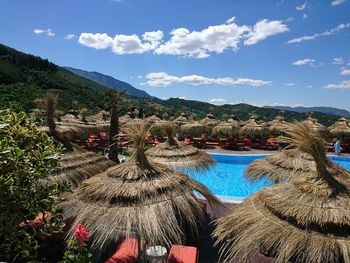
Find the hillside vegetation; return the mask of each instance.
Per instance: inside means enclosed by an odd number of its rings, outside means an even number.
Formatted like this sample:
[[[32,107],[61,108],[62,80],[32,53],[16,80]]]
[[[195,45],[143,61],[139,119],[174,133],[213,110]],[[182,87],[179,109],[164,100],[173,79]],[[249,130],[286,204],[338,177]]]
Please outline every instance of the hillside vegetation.
[[[35,98],[42,97],[49,91],[58,94],[58,108],[64,111],[68,111],[73,101],[77,102],[78,107],[86,107],[91,115],[92,114],[107,107],[108,97],[106,94],[108,88],[95,82],[82,77],[75,74],[46,60],[36,56],[26,54],[0,44],[0,109],[5,108],[11,108],[17,111],[23,110],[27,112],[36,107],[33,102]],[[211,109],[216,118],[223,119],[225,115],[234,114],[241,119],[246,120],[253,111],[264,120],[269,121],[281,112],[278,109],[262,108],[244,104],[216,106],[208,103],[174,98],[163,100],[152,97],[142,97],[124,96],[120,110],[121,114],[125,114],[131,107],[142,108],[145,115],[148,116],[154,114],[157,108],[168,118],[179,115],[184,109],[189,115],[193,115],[198,119],[203,118]],[[338,118],[334,116],[322,113],[315,113],[314,117],[327,126],[331,124]],[[284,111],[284,116],[289,122],[294,119],[301,120],[306,118],[306,114],[288,111]]]

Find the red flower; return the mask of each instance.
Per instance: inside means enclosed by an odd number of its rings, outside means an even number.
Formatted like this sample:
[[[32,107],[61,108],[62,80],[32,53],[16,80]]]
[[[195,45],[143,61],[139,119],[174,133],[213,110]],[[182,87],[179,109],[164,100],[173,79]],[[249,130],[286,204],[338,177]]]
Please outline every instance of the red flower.
[[[79,224],[75,227],[74,232],[74,237],[81,242],[87,241],[89,237],[89,234],[87,230],[83,224]]]

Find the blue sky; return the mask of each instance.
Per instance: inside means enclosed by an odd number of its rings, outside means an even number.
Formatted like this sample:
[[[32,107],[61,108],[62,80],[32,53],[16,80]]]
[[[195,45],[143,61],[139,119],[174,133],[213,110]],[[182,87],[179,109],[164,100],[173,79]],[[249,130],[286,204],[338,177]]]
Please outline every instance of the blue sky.
[[[289,0],[234,0],[175,0],[50,0],[0,0],[1,8],[0,25],[0,42],[22,51],[41,56],[63,66],[69,66],[91,71],[97,71],[123,80],[160,98],[179,97],[211,102],[216,104],[245,102],[256,105],[333,106],[350,110],[350,0],[295,1]]]

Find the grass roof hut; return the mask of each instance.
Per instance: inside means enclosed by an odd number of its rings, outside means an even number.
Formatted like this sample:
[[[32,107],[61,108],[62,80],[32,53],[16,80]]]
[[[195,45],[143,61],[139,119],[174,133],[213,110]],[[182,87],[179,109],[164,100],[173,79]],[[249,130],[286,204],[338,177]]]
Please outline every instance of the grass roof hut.
[[[329,134],[329,132],[325,126],[320,123],[319,123],[317,119],[312,117],[312,115],[310,114],[311,115],[302,122],[310,126],[312,129],[313,130],[319,133],[323,136],[328,136]]]
[[[62,205],[67,209],[72,208],[77,210],[76,224],[82,223],[86,226],[92,237],[92,245],[96,248],[102,248],[107,241],[117,240],[137,234],[142,239],[153,245],[183,244],[185,237],[184,227],[192,234],[198,234],[198,225],[203,214],[201,206],[193,190],[197,191],[205,197],[210,205],[217,206],[221,205],[220,201],[214,196],[209,191],[205,186],[193,180],[184,174],[171,169],[161,164],[154,164],[148,160],[144,152],[145,131],[143,125],[129,126],[126,131],[128,135],[134,142],[135,151],[128,161],[110,168],[105,172],[84,182],[82,186],[76,189],[69,200]]]
[[[57,127],[53,117],[55,112],[56,96],[48,94],[46,98],[47,112],[47,116],[48,130],[49,134],[53,136],[56,141],[63,144],[63,150],[61,159],[60,157],[59,165],[42,183],[48,184],[53,183],[58,183],[69,182],[72,188],[78,187],[82,181],[102,172],[115,164],[115,163],[104,157],[88,151],[77,145],[61,139],[59,135],[60,131],[56,131]]]
[[[173,136],[173,127],[171,124],[164,127],[167,135],[167,141],[147,150],[145,155],[150,158],[153,162],[162,164],[174,169],[183,168],[191,170],[192,169],[198,170],[210,168],[208,167],[216,162],[206,153],[190,145],[187,145],[182,142],[176,141]]]
[[[185,124],[186,124],[191,121],[190,120],[186,112],[182,112],[179,116],[172,121],[172,122],[176,127],[180,127]]]
[[[60,183],[69,182],[72,188],[78,187],[83,181],[104,171],[116,164],[110,160],[105,157],[86,150],[79,146],[68,142],[64,142],[64,149],[62,157],[60,158],[59,165],[48,177],[45,181],[47,183]]]
[[[181,132],[185,135],[187,135],[193,137],[200,137],[203,133],[208,132],[208,128],[207,126],[196,121],[182,125],[180,128]]]
[[[306,263],[315,262],[319,263],[326,262],[350,262],[350,180],[344,169],[331,174],[328,166],[332,163],[327,160],[323,140],[319,134],[303,123],[292,124],[288,132],[291,136],[290,143],[300,150],[312,156],[316,164],[305,176],[296,176],[291,181],[265,188],[250,196],[232,210],[231,214],[217,220],[215,230],[213,234],[217,239],[216,244],[222,244],[221,255],[228,261],[234,258],[240,262],[249,262],[250,258],[258,251],[273,258],[275,263],[295,262]]]
[[[241,134],[244,135],[248,135],[252,137],[261,136],[266,136],[268,132],[268,131],[265,124],[262,122],[258,122],[258,119],[256,115],[255,114],[251,116],[251,117],[245,124],[241,129]]]
[[[335,137],[350,137],[350,125],[348,124],[348,120],[344,117],[342,117],[330,127],[329,128],[330,134]]]
[[[222,122],[215,126],[212,130],[212,135],[219,137],[225,136],[226,135],[230,135],[239,134],[241,128],[238,122],[230,122],[232,123],[225,121],[227,122]]]
[[[109,121],[110,117],[110,112],[108,111],[103,110],[94,115],[87,117],[88,121],[96,122],[103,121]]]
[[[275,117],[275,119],[270,122],[269,121],[269,126],[268,128],[270,133],[276,135],[280,135],[284,133],[288,128],[289,123],[285,121],[283,116],[279,115]]]
[[[219,124],[221,121],[214,118],[214,115],[210,112],[206,115],[207,116],[199,121],[199,122],[204,125],[205,125],[210,129]]]

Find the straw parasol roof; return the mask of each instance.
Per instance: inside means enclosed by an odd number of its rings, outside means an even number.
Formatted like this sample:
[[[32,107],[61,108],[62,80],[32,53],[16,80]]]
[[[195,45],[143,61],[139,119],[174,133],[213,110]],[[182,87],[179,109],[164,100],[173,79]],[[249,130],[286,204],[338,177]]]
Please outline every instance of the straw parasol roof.
[[[57,96],[48,94],[46,98],[47,112],[47,122],[49,126],[47,132],[54,137],[55,141],[63,144],[64,149],[60,161],[59,165],[48,177],[41,181],[41,183],[46,184],[57,183],[70,182],[72,188],[79,186],[82,181],[104,171],[115,163],[104,157],[88,151],[79,146],[61,139],[57,130],[57,126],[53,117],[54,115]]]
[[[153,116],[150,116],[146,118],[145,119],[147,123],[152,124],[153,124],[162,120],[161,118],[156,115],[151,115]]]
[[[129,126],[126,131],[129,137],[134,141],[135,151],[128,161],[110,168],[105,172],[86,181],[74,191],[70,199],[61,205],[67,210],[72,209],[78,210],[75,224],[83,223],[92,235],[92,247],[101,249],[107,241],[120,239],[131,236],[135,233],[152,245],[161,245],[182,244],[185,235],[184,226],[191,233],[198,234],[198,224],[203,214],[201,206],[193,190],[200,192],[208,201],[212,205],[216,206],[221,205],[220,201],[210,193],[206,187],[183,174],[160,164],[154,164],[148,160],[143,150],[145,138],[144,125]]]
[[[87,117],[88,121],[96,122],[103,121],[109,121],[110,117],[110,112],[108,111],[103,110],[94,115]]]
[[[289,124],[285,121],[283,116],[278,115],[275,119],[270,122],[269,123],[269,128],[268,128],[271,133],[275,133],[280,134],[284,133],[287,129]]]
[[[235,114],[231,114],[229,118],[228,120],[227,118],[227,122],[232,123],[237,123],[235,122],[239,123],[239,119]]]
[[[311,170],[315,169],[316,164],[314,160],[311,155],[301,151],[297,149],[289,149],[281,152],[270,155],[264,158],[255,160],[246,168],[245,172],[245,176],[250,180],[258,180],[264,177],[271,181],[275,183],[286,181],[291,179],[291,176],[306,176]],[[329,163],[328,169],[331,174],[338,173],[340,170],[343,171],[343,169],[335,163]]]
[[[212,129],[212,134],[216,136],[229,135],[238,134],[241,128],[238,122],[221,122]]]
[[[172,121],[172,122],[175,126],[179,127],[189,122],[190,120],[187,114],[185,113],[187,112],[182,112],[179,116]]]
[[[311,114],[309,114],[311,115],[302,122],[308,125],[314,130],[319,133],[323,135],[327,135],[329,133],[327,129],[324,125],[320,124],[316,118],[313,118]]]
[[[296,123],[290,127],[288,132],[291,137],[290,142],[299,150],[313,156],[315,164],[305,176],[298,176],[287,182],[262,189],[245,200],[239,205],[234,208],[230,214],[216,221],[217,225],[213,234],[217,239],[216,244],[222,243],[221,255],[228,261],[234,258],[240,262],[248,262],[257,250],[264,254],[274,257],[274,262],[280,263],[289,262],[299,262],[303,263],[316,262],[350,262],[350,180],[344,168],[332,174],[329,170],[332,163],[326,157],[323,141],[319,134],[303,123]]]
[[[208,127],[207,126],[196,121],[192,122],[185,124],[180,127],[182,133],[186,135],[193,136],[191,137],[201,136],[201,134],[208,131]]]
[[[344,117],[342,117],[330,127],[329,128],[330,133],[331,135],[336,137],[339,136],[350,136],[350,125],[348,124],[348,120]]]
[[[245,135],[249,135],[253,137],[254,137],[257,135],[264,135],[267,131],[266,125],[263,123],[262,122],[258,123],[256,115],[252,115],[252,116],[245,124],[241,129],[241,134]]]
[[[49,176],[45,181],[47,183],[58,183],[69,182],[72,188],[77,188],[81,183],[81,182],[89,178],[106,170],[115,164],[114,162],[102,156],[96,154],[92,152],[86,150],[79,146],[72,143],[67,142],[63,142],[65,148],[63,152],[63,155],[60,159],[59,165]]]
[[[201,120],[200,119],[200,123],[205,125],[209,127],[213,127],[219,124],[221,121],[214,118],[214,116],[210,111],[206,116],[206,117]]]
[[[167,134],[167,141],[156,146],[146,151],[146,156],[150,158],[153,162],[162,164],[174,169],[182,168],[193,169],[205,169],[209,168],[209,166],[214,164],[215,162],[208,154],[190,145],[187,145],[182,142],[176,141],[173,137],[173,125],[168,125],[164,127]]]
[[[80,115],[76,115],[69,113],[62,117],[61,116],[61,121],[57,121],[56,124],[56,129],[58,133],[71,132],[73,132],[77,133],[87,131],[91,129],[93,130],[106,129],[108,128],[110,124],[109,121],[104,121],[102,120],[98,121],[94,119],[88,119],[84,121],[82,116]]]

